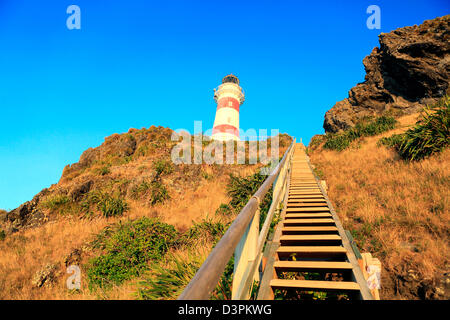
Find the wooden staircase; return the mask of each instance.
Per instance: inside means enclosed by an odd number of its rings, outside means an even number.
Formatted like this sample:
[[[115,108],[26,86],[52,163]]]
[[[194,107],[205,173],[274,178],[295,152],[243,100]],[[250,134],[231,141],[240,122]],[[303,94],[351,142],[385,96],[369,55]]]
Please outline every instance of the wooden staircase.
[[[258,299],[273,299],[279,290],[282,295],[288,293],[292,296],[301,298],[305,292],[317,292],[338,293],[342,297],[352,299],[372,299],[372,295],[365,284],[365,280],[349,242],[340,222],[329,201],[325,191],[311,169],[303,144],[296,144],[293,155],[288,192],[280,222],[271,241],[266,248],[265,255],[267,260],[262,277]]]

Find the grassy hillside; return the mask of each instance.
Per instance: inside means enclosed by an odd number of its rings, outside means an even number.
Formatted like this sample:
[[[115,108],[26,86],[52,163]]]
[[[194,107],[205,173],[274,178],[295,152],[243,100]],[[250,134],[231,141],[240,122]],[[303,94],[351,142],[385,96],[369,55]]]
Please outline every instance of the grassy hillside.
[[[324,147],[328,139],[322,136],[313,139],[308,151],[317,174],[327,181],[329,196],[345,228],[351,231],[361,251],[370,252],[382,262],[382,278],[381,299],[449,299],[450,267],[449,263],[450,217],[449,211],[450,201],[450,150],[444,146],[440,152],[433,152],[420,161],[412,161],[404,160],[396,149],[380,142],[395,134],[403,134],[408,130],[406,137],[417,136],[417,119],[423,119],[419,113],[400,118],[392,131],[388,128],[372,135],[362,135],[348,142],[345,147],[334,150]],[[448,126],[446,132],[448,146]]]
[[[139,130],[131,129],[128,133],[111,135],[100,147],[84,151],[79,162],[66,167],[59,182],[42,191],[30,201],[10,212],[0,211],[0,299],[173,299],[189,280],[187,269],[194,273],[238,212],[241,204],[263,180],[256,172],[263,165],[200,165],[172,164],[170,156],[172,148],[176,143],[171,141],[172,130],[160,127]],[[68,276],[65,269],[70,265],[78,265],[81,269],[81,290],[68,290],[66,284]],[[280,139],[280,157],[290,143],[290,137],[283,135]],[[167,279],[168,273],[176,283],[157,284],[154,279]],[[243,193],[232,191],[235,183],[243,180]],[[173,276],[179,267],[183,269],[184,280]],[[217,298],[225,298],[227,293],[226,289],[215,293]]]

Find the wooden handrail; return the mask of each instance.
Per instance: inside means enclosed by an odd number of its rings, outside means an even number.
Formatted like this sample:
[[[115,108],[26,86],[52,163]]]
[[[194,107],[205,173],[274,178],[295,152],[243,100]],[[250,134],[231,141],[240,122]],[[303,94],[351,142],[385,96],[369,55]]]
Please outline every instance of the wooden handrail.
[[[259,207],[260,202],[263,199],[277,177],[285,163],[289,152],[295,144],[295,138],[292,142],[282,159],[265,181],[240,212],[234,221],[220,240],[182,293],[177,300],[205,300],[209,299],[212,292],[214,290],[222,275],[228,262],[232,256],[239,242],[240,242]]]
[[[241,278],[235,279],[237,274],[234,274],[233,282],[232,299],[246,300],[250,297],[254,281],[260,281],[259,277],[257,274],[257,269],[260,265],[263,254],[263,248],[269,232],[269,229],[276,211],[281,209],[279,207],[286,196],[285,192],[288,185],[288,178],[290,167],[290,159],[295,148],[291,148],[287,154],[287,159],[288,163],[284,163],[281,167],[276,180],[273,184],[273,191],[272,202],[261,230],[256,230],[259,235],[250,246],[253,245],[254,259],[242,262],[242,267],[235,265],[235,271],[237,267],[245,271]],[[259,217],[255,215],[253,223],[259,224]],[[236,265],[236,254],[241,254],[241,252],[235,252],[235,263]],[[242,239],[241,242],[247,242],[249,239]]]

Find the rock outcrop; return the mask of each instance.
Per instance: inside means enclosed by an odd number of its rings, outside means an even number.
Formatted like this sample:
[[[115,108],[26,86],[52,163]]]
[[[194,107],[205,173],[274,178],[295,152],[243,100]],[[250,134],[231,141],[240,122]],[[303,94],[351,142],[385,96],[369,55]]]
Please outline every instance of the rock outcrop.
[[[389,33],[382,33],[379,37],[380,46],[373,49],[372,53],[363,60],[366,73],[364,82],[358,84],[350,90],[348,98],[338,102],[325,114],[324,128],[326,132],[336,132],[353,126],[360,120],[366,117],[388,114],[396,116],[416,112],[424,106],[433,103],[446,94],[449,89],[450,61],[450,15],[426,21],[418,26],[400,28]]]
[[[49,192],[47,187],[40,192],[36,195],[35,195],[31,201],[26,202],[17,208],[5,214],[1,221],[6,227],[6,232],[9,234],[17,231],[22,228],[32,227],[37,226],[48,219],[44,213],[39,209],[38,205],[42,198],[46,196]]]

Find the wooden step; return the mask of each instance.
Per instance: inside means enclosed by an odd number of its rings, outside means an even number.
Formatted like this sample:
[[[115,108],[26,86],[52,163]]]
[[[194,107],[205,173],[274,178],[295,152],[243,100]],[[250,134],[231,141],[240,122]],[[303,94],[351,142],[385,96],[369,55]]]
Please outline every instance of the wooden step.
[[[298,183],[316,183],[317,185],[317,181],[316,180],[311,178],[312,179],[308,178],[309,179],[301,178],[292,178],[290,182],[291,183],[290,185]]]
[[[295,179],[302,179],[306,178],[312,181],[316,181],[314,175],[312,173],[308,173],[292,172],[292,173],[291,177]]]
[[[313,240],[317,241],[328,240],[341,240],[341,237],[338,235],[283,235],[280,237],[280,241],[285,240],[301,241],[306,240]]]
[[[306,280],[292,280],[278,279],[274,279],[270,281],[270,286],[275,289],[297,289],[307,291],[360,291],[360,286],[356,282],[346,281],[328,281]]]
[[[313,174],[311,173],[313,172],[302,173],[298,172],[300,173],[292,172],[291,178],[295,178],[297,174],[298,175],[307,175],[309,176],[311,180],[315,180],[315,178]],[[311,177],[312,175],[312,179]]]
[[[296,200],[294,201],[305,199],[311,199],[317,200],[321,199],[325,200],[324,196],[321,194],[319,195],[296,195],[290,196],[288,197],[288,201],[291,201]]]
[[[341,243],[341,239],[339,235],[331,234],[321,234],[317,235],[281,235],[280,240],[281,245],[293,245],[297,244],[297,245],[301,244],[308,245],[338,245]]]
[[[292,196],[288,197],[288,201],[291,202],[326,202],[326,201],[323,195],[312,195],[309,197],[304,195],[300,195],[298,196]]]
[[[333,219],[323,218],[319,218],[315,219],[292,219],[284,220],[283,223],[285,226],[290,225],[331,225],[329,224],[334,225],[334,221]]]
[[[306,191],[315,190],[319,190],[321,189],[317,186],[311,187],[302,187],[290,186],[289,189],[289,191]]]
[[[329,212],[330,210],[327,206],[324,206],[320,207],[305,207],[291,208],[287,208],[286,211],[287,213],[292,212]]]
[[[316,203],[318,202],[288,202],[287,204],[287,208],[295,208],[314,207],[322,207],[326,205],[326,202],[322,202]]]
[[[293,173],[293,175],[291,177],[296,181],[300,180],[306,182],[316,182],[316,181],[313,175],[309,174],[297,174]]]
[[[320,199],[316,198],[314,199],[288,199],[288,206],[291,205],[304,205],[325,206],[327,202],[325,199]]]
[[[341,246],[280,246],[277,250],[277,254],[280,259],[289,257],[295,253],[296,259],[311,258],[320,259],[326,258],[331,259],[339,257],[342,258],[346,258],[346,249]]]
[[[333,216],[329,213],[325,213],[319,212],[321,213],[290,213],[286,214],[286,219],[307,218],[330,218]]]
[[[315,185],[310,184],[312,185],[292,184],[290,186],[291,190],[293,188],[316,188],[318,187],[316,183]]]
[[[337,227],[333,226],[286,226],[282,228],[282,234],[289,234],[296,233],[294,234],[311,233],[325,233],[323,234],[330,233],[334,233],[338,232]]]
[[[303,196],[292,196],[288,197],[288,203],[325,203],[323,206],[327,203],[325,198],[321,195],[305,195]]]
[[[289,190],[293,190],[296,189],[300,190],[307,189],[320,189],[319,186],[299,186],[291,185],[289,188]]]
[[[314,175],[310,174],[297,174],[293,173],[291,177],[291,178],[295,180],[291,180],[291,182],[313,182],[317,183],[316,178],[315,180]]]
[[[336,272],[351,271],[353,266],[348,262],[322,261],[275,261],[274,267],[277,271],[288,272]]]
[[[306,179],[311,180],[307,182],[315,182],[315,178],[313,174],[309,173],[297,173],[293,172],[291,178],[298,180]]]
[[[290,188],[293,189],[293,188],[298,189],[311,189],[318,188],[318,185],[293,185],[291,184]]]
[[[291,198],[292,196],[296,196],[313,195],[322,195],[322,192],[318,191],[302,191],[292,190],[294,191],[289,191],[289,193],[288,197]]]
[[[289,189],[289,194],[298,193],[304,193],[308,194],[313,193],[321,193],[321,190],[316,188],[300,189],[293,188],[295,189]]]

